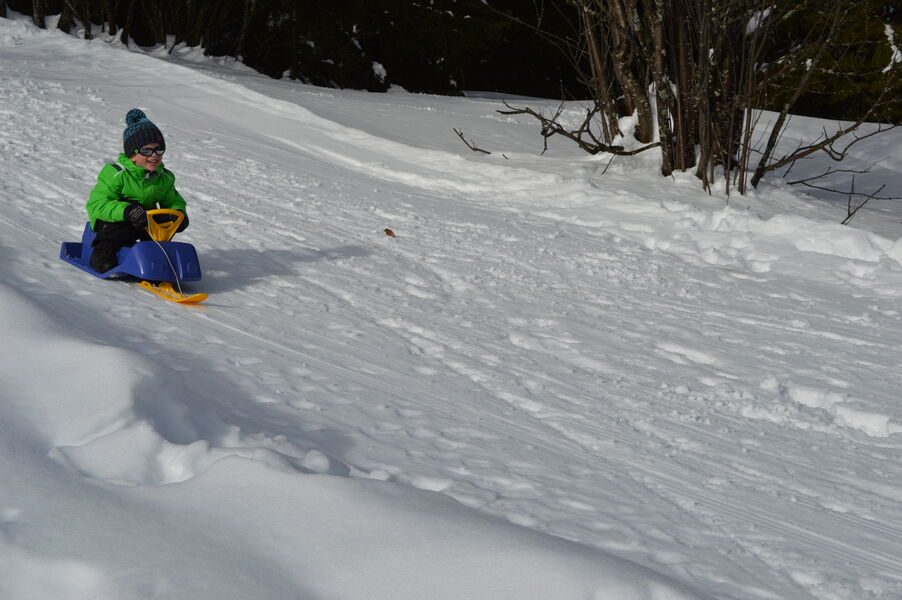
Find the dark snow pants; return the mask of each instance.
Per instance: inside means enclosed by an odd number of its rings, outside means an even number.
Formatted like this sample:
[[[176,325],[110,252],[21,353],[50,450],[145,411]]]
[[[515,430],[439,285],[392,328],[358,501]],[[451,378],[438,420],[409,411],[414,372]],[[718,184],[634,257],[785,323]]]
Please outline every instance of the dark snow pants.
[[[128,222],[109,222],[97,220],[94,226],[95,238],[91,246],[96,247],[100,241],[108,241],[112,243],[114,252],[125,246],[130,246],[139,241],[149,241],[150,237],[145,228],[137,228]]]

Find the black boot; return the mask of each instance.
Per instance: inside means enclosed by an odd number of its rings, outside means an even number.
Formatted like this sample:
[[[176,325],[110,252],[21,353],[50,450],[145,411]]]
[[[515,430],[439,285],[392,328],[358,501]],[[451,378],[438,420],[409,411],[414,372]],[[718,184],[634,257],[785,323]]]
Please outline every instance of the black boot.
[[[93,245],[93,252],[89,262],[91,267],[99,273],[103,273],[111,269],[117,265],[117,249],[111,241],[106,240],[102,240]]]

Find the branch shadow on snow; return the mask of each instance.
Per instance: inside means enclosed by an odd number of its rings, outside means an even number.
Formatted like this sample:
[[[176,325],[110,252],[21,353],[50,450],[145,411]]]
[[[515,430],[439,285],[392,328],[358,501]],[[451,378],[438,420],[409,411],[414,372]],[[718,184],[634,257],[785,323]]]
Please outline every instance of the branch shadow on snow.
[[[366,246],[348,245],[328,249],[300,248],[295,250],[271,249],[262,250],[245,248],[203,250],[200,259],[204,275],[203,290],[211,294],[237,290],[253,286],[257,282],[280,276],[298,275],[297,264],[323,261],[336,261],[370,256],[371,252]]]

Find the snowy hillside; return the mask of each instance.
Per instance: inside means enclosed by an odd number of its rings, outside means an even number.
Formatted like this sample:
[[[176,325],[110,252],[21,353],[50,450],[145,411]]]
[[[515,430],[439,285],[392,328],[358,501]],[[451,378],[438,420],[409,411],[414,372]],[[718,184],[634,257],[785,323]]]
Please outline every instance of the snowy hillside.
[[[274,81],[186,50],[137,52],[33,28],[25,20],[0,21],[0,599],[303,599],[636,600],[902,599],[902,205],[873,203],[844,228],[845,206],[773,182],[747,197],[708,196],[689,173],[661,179],[651,155],[608,162],[558,142],[544,157],[535,123],[499,115],[500,100],[336,91]],[[167,136],[166,161],[190,207],[191,227],[179,238],[197,247],[210,300],[195,309],[169,304],[129,284],[97,280],[58,259],[60,242],[81,238],[85,201],[100,168],[120,150],[125,112],[140,106]],[[902,181],[902,136],[894,133],[857,146],[850,166],[880,162],[872,176],[897,191]],[[454,134],[454,126],[492,155],[471,153]],[[798,118],[794,136],[819,129],[821,123]],[[797,169],[815,174],[826,165],[817,159]]]

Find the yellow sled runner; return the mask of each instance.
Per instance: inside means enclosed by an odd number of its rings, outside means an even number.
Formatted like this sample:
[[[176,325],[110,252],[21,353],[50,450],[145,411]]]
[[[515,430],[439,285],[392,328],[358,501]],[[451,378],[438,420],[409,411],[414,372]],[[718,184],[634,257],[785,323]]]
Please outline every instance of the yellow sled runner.
[[[166,300],[182,304],[194,304],[202,302],[209,297],[206,293],[185,294],[173,288],[171,282],[162,282],[156,285],[148,281],[142,281],[138,284],[143,288]]]

